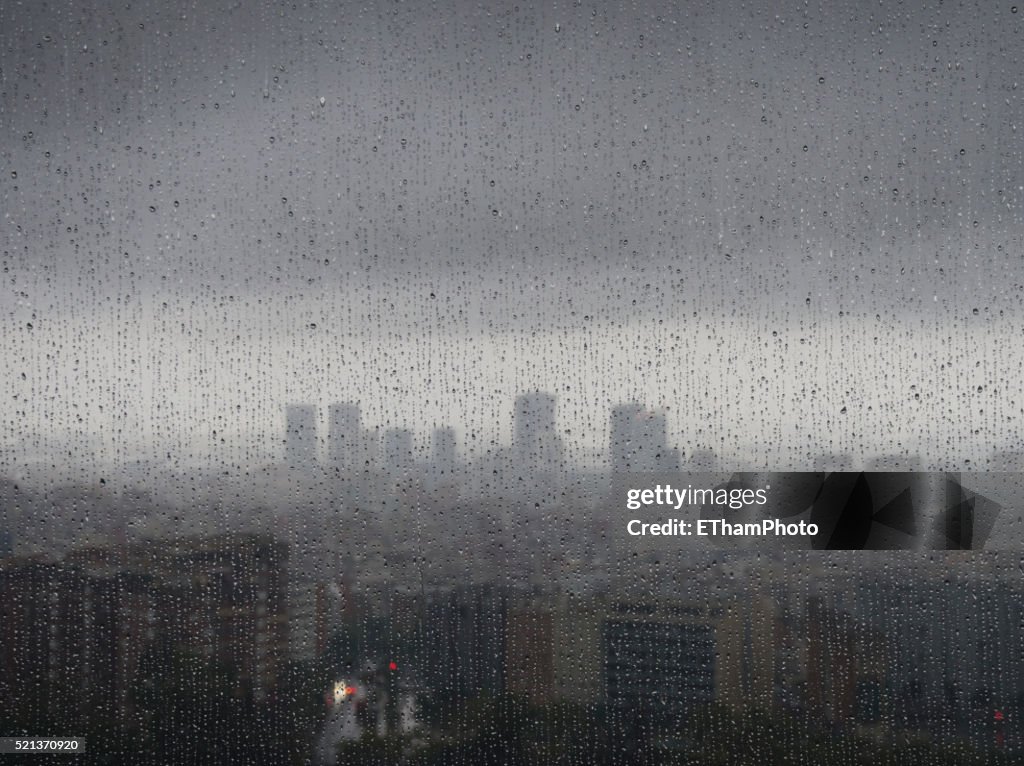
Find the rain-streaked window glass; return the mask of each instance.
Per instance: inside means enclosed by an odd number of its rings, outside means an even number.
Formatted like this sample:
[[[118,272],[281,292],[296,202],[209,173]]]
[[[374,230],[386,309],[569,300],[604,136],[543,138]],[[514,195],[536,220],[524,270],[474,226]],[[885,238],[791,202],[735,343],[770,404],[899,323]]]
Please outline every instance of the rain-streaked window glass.
[[[1008,2],[538,2],[68,2],[0,0],[0,760],[110,764],[559,764],[1006,764],[1024,761],[1024,89],[1024,12]]]

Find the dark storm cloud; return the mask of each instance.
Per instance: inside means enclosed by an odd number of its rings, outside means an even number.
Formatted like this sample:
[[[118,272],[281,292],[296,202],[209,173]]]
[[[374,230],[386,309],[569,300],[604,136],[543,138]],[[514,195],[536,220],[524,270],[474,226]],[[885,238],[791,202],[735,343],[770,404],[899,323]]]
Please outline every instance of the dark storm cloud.
[[[133,289],[279,296],[308,289],[358,286],[395,296],[443,291],[461,307],[479,303],[493,326],[572,324],[585,315],[622,319],[640,312],[682,317],[681,300],[722,313],[813,298],[850,313],[922,312],[958,301],[1013,310],[1019,305],[1022,157],[1016,132],[1022,114],[1013,51],[1020,38],[1020,16],[997,4],[872,7],[837,3],[821,9],[776,9],[773,4],[569,4],[562,6],[265,4],[173,6],[145,4],[5,6],[3,59],[6,162],[18,178],[5,178],[8,264],[16,273],[75,278],[87,295]]]

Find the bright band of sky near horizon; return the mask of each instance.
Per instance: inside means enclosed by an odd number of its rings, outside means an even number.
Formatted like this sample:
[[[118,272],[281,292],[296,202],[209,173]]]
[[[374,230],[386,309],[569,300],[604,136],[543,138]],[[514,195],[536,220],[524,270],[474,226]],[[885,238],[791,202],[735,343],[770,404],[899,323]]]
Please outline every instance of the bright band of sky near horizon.
[[[625,326],[600,323],[549,333],[467,331],[456,338],[428,330],[346,332],[346,323],[316,303],[278,313],[272,299],[257,309],[236,304],[191,320],[182,312],[138,302],[80,324],[41,321],[5,334],[4,355],[13,374],[5,377],[4,395],[12,402],[5,434],[9,453],[30,459],[33,446],[25,434],[84,435],[112,460],[135,454],[139,447],[203,455],[214,451],[213,430],[229,441],[228,454],[275,455],[283,433],[283,406],[304,401],[321,406],[321,437],[326,436],[326,406],[333,401],[361,401],[365,426],[414,428],[421,443],[437,425],[455,425],[465,457],[487,449],[491,439],[510,442],[514,395],[534,388],[557,393],[559,423],[570,459],[584,459],[607,446],[608,415],[611,405],[629,400],[668,409],[669,442],[689,451],[708,446],[720,454],[743,457],[754,444],[767,455],[786,460],[830,452],[866,457],[880,453],[919,454],[926,461],[977,461],[994,449],[1013,449],[1020,416],[1007,405],[1024,400],[1024,379],[1019,358],[1003,352],[1014,324],[969,317],[957,323],[920,320],[901,324],[853,318],[793,328],[749,318],[717,323],[698,319],[637,320]]]

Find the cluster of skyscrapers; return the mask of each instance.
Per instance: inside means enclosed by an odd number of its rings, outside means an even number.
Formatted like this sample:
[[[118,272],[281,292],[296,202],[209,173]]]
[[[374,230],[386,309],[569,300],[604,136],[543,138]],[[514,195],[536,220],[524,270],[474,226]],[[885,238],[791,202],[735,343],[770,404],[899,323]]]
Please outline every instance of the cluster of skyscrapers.
[[[381,433],[376,429],[363,429],[360,405],[352,403],[334,403],[328,407],[328,432],[326,450],[326,465],[331,469],[348,474],[381,468],[400,474],[409,473],[416,464],[413,432],[403,428],[388,428]],[[286,407],[286,428],[283,460],[288,467],[301,470],[311,468],[319,464],[318,411],[314,404],[294,404]],[[430,466],[441,475],[450,475],[455,471],[457,460],[457,445],[454,429],[447,427],[435,428],[431,436]]]
[[[417,467],[418,462],[413,432],[404,428],[368,429],[363,427],[360,405],[356,403],[333,403],[328,408],[326,449],[324,453],[327,467],[345,473],[355,473],[367,470],[384,470],[394,473],[406,473]],[[610,467],[613,472],[623,473],[679,471],[682,467],[679,449],[668,446],[666,410],[662,409],[651,411],[636,402],[614,406],[610,419]],[[518,470],[536,476],[551,474],[564,469],[564,446],[557,422],[557,401],[554,395],[544,392],[530,392],[517,395],[513,411],[513,444],[506,457]],[[318,411],[314,404],[294,404],[286,407],[285,464],[298,470],[319,464]],[[431,433],[427,463],[431,470],[443,475],[453,474],[461,464],[455,429],[441,426]]]

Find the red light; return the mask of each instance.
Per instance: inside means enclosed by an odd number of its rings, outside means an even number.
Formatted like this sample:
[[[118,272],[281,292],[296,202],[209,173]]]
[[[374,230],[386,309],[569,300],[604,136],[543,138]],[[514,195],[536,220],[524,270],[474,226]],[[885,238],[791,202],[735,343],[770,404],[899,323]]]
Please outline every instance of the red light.
[[[355,686],[349,686],[345,688],[345,692],[346,696],[351,696],[355,694],[357,690]]]
[[[994,713],[994,717],[996,721],[1000,721],[1004,720],[1004,715],[1002,711],[998,710],[997,709]]]
[[[397,663],[393,661],[392,660],[389,664],[389,668],[392,672],[393,671],[397,670]]]

